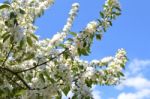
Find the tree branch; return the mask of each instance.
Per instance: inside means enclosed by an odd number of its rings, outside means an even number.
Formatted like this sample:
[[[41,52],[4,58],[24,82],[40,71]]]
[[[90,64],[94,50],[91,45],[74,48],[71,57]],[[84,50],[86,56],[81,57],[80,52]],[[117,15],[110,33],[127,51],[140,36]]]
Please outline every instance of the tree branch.
[[[3,61],[2,66],[5,66],[5,64],[8,59],[11,52],[14,46],[12,45],[9,51],[6,56],[5,60]]]
[[[53,57],[47,61],[44,62],[36,65],[33,67],[23,70],[16,72],[14,73],[19,73],[26,72],[31,70],[36,69],[36,68],[48,63],[49,62],[53,60],[64,53],[65,52],[69,50],[67,49],[65,50],[57,55],[58,56]]]
[[[26,87],[27,88],[30,90],[31,88],[22,77],[15,72],[9,69],[10,68],[2,67],[0,65],[0,69],[7,71],[16,76]]]
[[[61,55],[65,52],[69,50],[67,49],[65,50],[57,55],[58,56],[53,57],[47,61],[44,62],[36,65],[37,66],[31,67],[31,68],[20,71],[16,72],[8,68],[0,66],[0,69],[3,70],[7,71],[16,76],[23,84],[24,85],[25,85],[27,89],[32,90],[39,90],[41,89],[39,88],[31,88],[26,82],[20,75],[17,74],[19,73],[26,72],[34,69],[48,63],[49,62],[54,59]],[[5,62],[6,62],[13,47],[12,47],[7,56],[4,62],[2,63],[5,64]],[[42,89],[46,89],[48,86],[41,88]]]
[[[12,77],[10,77],[6,74],[3,74],[15,84],[19,87],[23,89],[26,89],[23,87],[14,80],[13,81]]]

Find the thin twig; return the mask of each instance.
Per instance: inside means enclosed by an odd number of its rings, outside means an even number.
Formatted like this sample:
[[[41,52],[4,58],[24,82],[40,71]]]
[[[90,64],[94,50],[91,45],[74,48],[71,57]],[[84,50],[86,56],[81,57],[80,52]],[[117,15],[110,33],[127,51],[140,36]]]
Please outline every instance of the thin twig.
[[[23,87],[14,80],[13,81],[12,77],[10,77],[5,73],[4,75],[8,78],[15,84],[19,87],[23,89],[26,89]]]
[[[27,88],[30,90],[31,88],[22,77],[15,72],[8,68],[4,67],[1,67],[0,65],[0,69],[7,71],[16,76],[26,87]]]
[[[14,46],[12,45],[9,51],[6,56],[5,60],[3,61],[2,66],[5,66],[5,64],[8,59],[11,52]]]
[[[59,56],[61,55],[69,49],[67,49],[65,50],[57,55],[58,56],[53,57],[47,61],[44,62],[36,65],[33,67],[23,70],[17,72],[15,73],[20,73],[29,71],[35,69],[36,69],[36,68],[48,63],[49,62],[53,60]]]

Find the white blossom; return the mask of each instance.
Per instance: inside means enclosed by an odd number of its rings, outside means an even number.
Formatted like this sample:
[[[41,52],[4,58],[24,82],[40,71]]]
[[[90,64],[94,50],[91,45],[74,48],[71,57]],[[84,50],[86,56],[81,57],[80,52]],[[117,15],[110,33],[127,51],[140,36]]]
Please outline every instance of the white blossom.
[[[113,59],[113,57],[109,56],[111,57],[106,57],[101,60],[101,63],[105,63],[103,64],[111,62]]]
[[[127,61],[126,55],[126,51],[123,49],[119,49],[114,57],[110,56],[97,60],[93,59],[92,61],[83,60],[82,56],[90,54],[90,48],[92,44],[94,38],[102,28],[108,28],[110,24],[108,21],[112,21],[110,17],[114,15],[112,15],[112,11],[119,11],[116,9],[112,9],[112,7],[120,7],[117,0],[107,0],[103,11],[104,15],[109,14],[108,18],[101,18],[101,24],[97,21],[93,21],[89,22],[85,28],[81,32],[72,34],[73,36],[67,35],[71,33],[71,27],[79,9],[79,3],[73,3],[70,11],[69,12],[69,16],[66,23],[61,31],[57,32],[52,38],[43,39],[39,39],[38,35],[34,34],[37,28],[34,24],[35,19],[43,14],[44,11],[54,3],[54,0],[11,0],[10,4],[0,5],[0,65],[1,63],[0,70],[0,89],[2,96],[0,94],[1,99],[10,98],[7,96],[11,93],[12,99],[20,98],[18,99],[34,99],[38,98],[47,99],[52,99],[61,96],[61,92],[67,94],[67,92],[72,91],[76,99],[89,98],[93,97],[91,93],[92,92],[91,87],[94,84],[106,85],[110,85],[117,84],[122,77],[121,73]],[[17,93],[17,97],[15,96]]]
[[[88,33],[92,33],[96,31],[98,23],[95,21],[90,21],[92,22],[88,23],[85,29]]]

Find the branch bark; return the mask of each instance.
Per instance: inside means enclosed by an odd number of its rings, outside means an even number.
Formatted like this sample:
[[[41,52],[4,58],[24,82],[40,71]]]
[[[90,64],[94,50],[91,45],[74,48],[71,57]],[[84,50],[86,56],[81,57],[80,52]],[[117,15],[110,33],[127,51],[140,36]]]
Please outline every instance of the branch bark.
[[[36,69],[36,68],[48,63],[49,62],[53,60],[64,53],[65,52],[69,50],[67,49],[65,50],[57,55],[58,56],[53,57],[47,61],[44,62],[36,65],[33,67],[26,69],[16,72],[14,73],[19,73],[26,72],[31,70]]]
[[[25,84],[26,88],[30,90],[31,88],[22,77],[15,72],[9,69],[10,68],[2,67],[0,65],[0,69],[6,71],[7,71],[16,76],[23,84],[24,86]]]

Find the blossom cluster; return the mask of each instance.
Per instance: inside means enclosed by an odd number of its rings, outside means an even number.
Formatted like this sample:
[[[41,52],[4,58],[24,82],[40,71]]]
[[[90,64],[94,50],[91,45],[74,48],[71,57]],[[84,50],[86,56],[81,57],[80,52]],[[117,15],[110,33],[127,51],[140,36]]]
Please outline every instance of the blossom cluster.
[[[73,5],[72,3],[72,8],[69,13],[69,18],[67,20],[66,26],[65,24],[62,30],[62,32],[58,32],[57,34],[53,36],[50,42],[52,45],[57,45],[63,41],[66,37],[71,28],[76,15],[77,15],[78,10],[79,6],[79,4],[78,3],[74,3]]]
[[[77,3],[72,4],[72,7],[69,13],[69,16],[66,23],[60,32],[58,32],[51,38],[40,40],[35,33],[36,28],[37,28],[34,24],[35,19],[43,14],[46,9],[54,3],[54,0],[11,0],[11,2],[1,4],[0,7],[0,72],[0,98],[23,99],[50,99],[52,98],[61,99],[62,93],[67,96],[69,91],[73,92],[73,96],[72,99],[80,99],[84,98],[89,99],[93,97],[91,93],[92,92],[91,87],[96,84],[105,85],[114,85],[119,83],[123,76],[122,69],[124,69],[127,61],[125,49],[119,49],[115,56],[105,57],[99,60],[86,61],[81,59],[80,56],[84,55],[88,55],[90,52],[90,48],[94,38],[100,39],[104,32],[112,25],[112,21],[119,16],[120,12],[120,6],[118,0],[107,0],[104,5],[104,8],[99,19],[89,22],[85,28],[79,33],[71,32],[71,28],[74,20],[77,14],[79,8],[79,4]]]
[[[83,70],[85,70],[85,72],[81,72],[77,82],[76,83],[76,87],[73,87],[78,98],[79,97],[92,97],[92,95],[90,94],[92,90],[90,89],[92,85],[92,82],[97,83],[95,84],[99,83],[101,85],[114,85],[118,83],[119,83],[121,75],[122,76],[124,75],[121,72],[125,65],[127,61],[126,54],[125,50],[120,48],[114,57],[106,57],[102,59],[98,60],[93,60],[90,62],[82,60],[76,60],[80,65],[78,66],[83,66]],[[88,85],[86,85],[82,83],[86,83]],[[79,94],[79,93],[83,93],[84,94]]]

